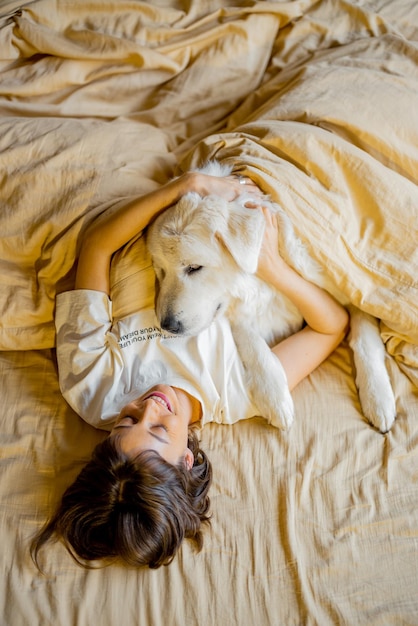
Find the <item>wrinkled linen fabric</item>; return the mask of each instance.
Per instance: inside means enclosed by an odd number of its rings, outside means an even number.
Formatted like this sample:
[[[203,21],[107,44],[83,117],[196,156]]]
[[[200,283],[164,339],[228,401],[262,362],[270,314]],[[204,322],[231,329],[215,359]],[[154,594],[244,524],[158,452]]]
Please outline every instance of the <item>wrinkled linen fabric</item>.
[[[298,0],[287,2],[191,0],[121,1],[12,0],[0,5],[0,399],[0,532],[1,552],[0,619],[2,626],[81,626],[122,624],[148,626],[341,626],[417,623],[418,476],[417,319],[417,86],[418,4],[411,0]],[[187,168],[216,157],[253,177],[282,208],[317,262],[348,299],[378,317],[388,353],[387,365],[396,398],[397,420],[385,436],[372,429],[361,414],[351,354],[346,342],[294,390],[295,420],[290,432],[280,433],[259,417],[229,426],[208,423],[200,432],[201,444],[213,463],[214,477],[211,489],[211,519],[200,554],[186,541],[170,566],[151,571],[114,564],[106,568],[85,570],[76,565],[60,543],[49,543],[40,554],[41,574],[30,560],[28,544],[105,434],[82,421],[60,395],[56,370],[54,316],[55,295],[73,286],[76,260],[84,229],[105,211],[155,188]],[[111,282],[114,315],[121,318],[141,307],[153,307],[153,273],[141,233],[113,258]]]

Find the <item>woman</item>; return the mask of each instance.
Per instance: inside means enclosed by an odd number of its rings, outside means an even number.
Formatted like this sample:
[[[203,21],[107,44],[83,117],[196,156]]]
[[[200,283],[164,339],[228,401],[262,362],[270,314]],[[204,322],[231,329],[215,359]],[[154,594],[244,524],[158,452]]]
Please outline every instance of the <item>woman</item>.
[[[155,325],[154,311],[146,310],[120,321],[112,320],[110,294],[110,266],[113,253],[144,229],[157,215],[190,190],[203,195],[215,194],[231,202],[244,191],[255,196],[250,208],[259,209],[261,192],[252,181],[232,176],[220,178],[198,173],[187,173],[157,190],[104,217],[90,227],[84,236],[77,267],[75,290],[58,295],[56,309],[57,351],[61,389],[67,400],[86,421],[101,428],[112,428],[109,436],[97,446],[90,461],[65,493],[55,514],[32,541],[32,554],[36,563],[40,548],[51,537],[60,538],[77,561],[84,566],[96,559],[108,562],[116,557],[131,565],[158,566],[171,562],[184,538],[192,538],[199,550],[202,544],[201,524],[209,520],[209,489],[212,473],[210,462],[199,446],[193,425],[210,421],[230,423],[259,414],[243,384],[243,368],[227,320],[221,317],[197,337],[172,338],[165,336]],[[305,280],[283,261],[278,252],[277,220],[266,209],[262,209],[266,220],[266,228],[257,274],[285,294],[298,307],[306,322],[303,329],[272,348],[284,369],[290,390],[317,367],[341,342],[348,328],[348,314],[329,294]]]

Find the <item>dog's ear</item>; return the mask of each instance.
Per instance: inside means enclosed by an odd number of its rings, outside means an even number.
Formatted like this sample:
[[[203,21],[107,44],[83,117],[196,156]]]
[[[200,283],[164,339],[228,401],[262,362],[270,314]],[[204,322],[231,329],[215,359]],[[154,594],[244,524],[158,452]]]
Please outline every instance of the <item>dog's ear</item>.
[[[216,235],[218,239],[227,249],[239,267],[243,270],[249,273],[255,273],[258,263],[258,259],[264,233],[265,223],[264,217],[259,209],[249,209],[238,205],[234,203],[229,203],[228,212],[222,228],[217,231]]]

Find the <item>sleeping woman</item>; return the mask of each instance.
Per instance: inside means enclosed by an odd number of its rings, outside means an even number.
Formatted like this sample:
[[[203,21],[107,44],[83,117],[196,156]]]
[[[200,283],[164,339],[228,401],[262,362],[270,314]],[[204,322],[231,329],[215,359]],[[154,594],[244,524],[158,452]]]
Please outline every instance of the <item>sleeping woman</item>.
[[[60,539],[79,564],[90,568],[95,560],[107,565],[116,559],[127,564],[154,568],[171,563],[184,538],[192,539],[199,550],[202,545],[202,524],[209,522],[209,491],[212,475],[211,463],[199,444],[195,427],[212,421],[227,424],[259,415],[245,387],[244,365],[240,360],[227,319],[221,316],[197,337],[169,337],[157,328],[154,309],[144,310],[119,320],[113,319],[110,295],[110,270],[112,255],[140,232],[161,212],[190,190],[203,195],[215,194],[231,202],[244,191],[254,196],[250,207],[264,212],[266,228],[256,274],[286,295],[299,309],[306,323],[304,328],[271,348],[284,369],[290,390],[318,366],[340,343],[348,330],[349,314],[328,293],[304,279],[283,261],[278,252],[278,234],[276,220],[261,204],[261,192],[249,178],[243,186],[235,175],[221,178],[199,173],[188,173],[114,212],[109,211],[86,230],[78,260],[75,289],[58,295],[56,303],[57,352],[60,386],[65,399],[83,419],[96,427],[109,430],[108,436],[96,447],[90,460],[64,494],[57,510],[32,541],[31,552],[36,564],[42,546],[51,538]]]

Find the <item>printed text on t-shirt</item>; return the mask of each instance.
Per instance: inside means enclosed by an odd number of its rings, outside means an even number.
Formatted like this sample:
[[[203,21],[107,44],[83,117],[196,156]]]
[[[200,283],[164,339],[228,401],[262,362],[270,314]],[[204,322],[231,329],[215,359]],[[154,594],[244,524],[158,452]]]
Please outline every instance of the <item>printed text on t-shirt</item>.
[[[176,338],[175,336],[166,334],[161,331],[161,329],[155,326],[150,326],[152,327],[148,327],[134,330],[121,336],[118,342],[121,349],[125,348],[133,344],[145,341],[147,341],[159,338],[167,339],[171,339]]]

